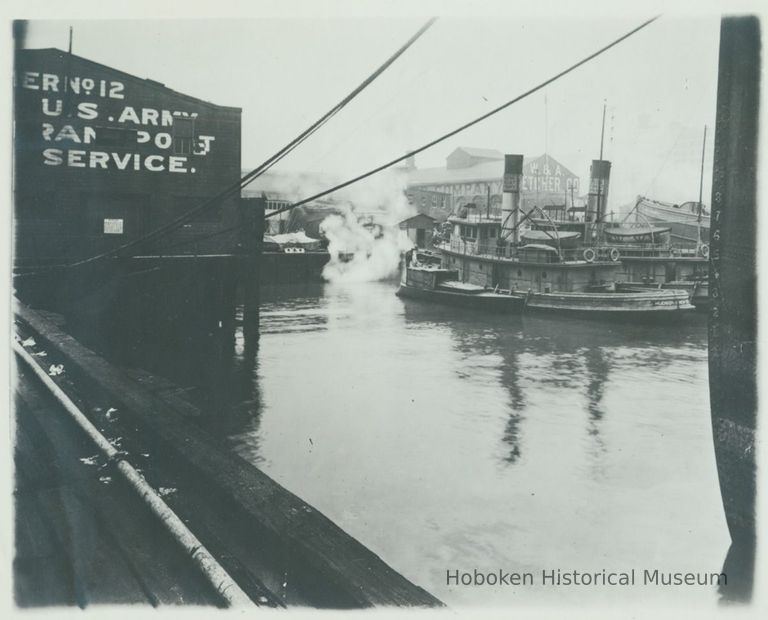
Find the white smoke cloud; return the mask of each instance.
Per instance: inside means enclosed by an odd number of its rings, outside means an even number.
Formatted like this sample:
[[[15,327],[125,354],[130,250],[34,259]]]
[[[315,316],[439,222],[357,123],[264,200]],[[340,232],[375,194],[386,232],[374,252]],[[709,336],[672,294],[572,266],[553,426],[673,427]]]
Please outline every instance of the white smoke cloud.
[[[385,279],[397,274],[401,253],[412,246],[405,232],[394,226],[380,228],[365,226],[353,210],[343,215],[332,215],[325,219],[321,225],[321,229],[330,242],[328,248],[331,258],[323,270],[323,277],[330,282],[359,282]]]
[[[337,192],[333,197],[347,204],[344,215],[331,215],[322,222],[321,229],[329,242],[330,261],[323,270],[323,277],[330,282],[355,282],[381,280],[397,274],[401,253],[409,249],[412,245],[405,232],[397,227],[399,222],[415,214],[415,210],[408,204],[404,194],[404,178],[398,170],[383,173]]]
[[[396,275],[401,253],[413,247],[406,234],[398,228],[398,222],[416,214],[416,209],[409,205],[405,196],[406,176],[403,170],[390,169],[324,197],[318,201],[333,207],[341,215],[330,215],[321,222],[320,228],[328,240],[331,257],[323,272],[324,279],[332,282],[347,281],[373,281]],[[260,177],[246,193],[257,196],[263,191],[278,193],[286,201],[296,202],[326,190],[342,182],[343,178],[320,173],[306,172],[289,173],[269,172]],[[289,221],[291,212],[286,212],[279,217]],[[367,226],[371,222],[375,223],[375,227]]]

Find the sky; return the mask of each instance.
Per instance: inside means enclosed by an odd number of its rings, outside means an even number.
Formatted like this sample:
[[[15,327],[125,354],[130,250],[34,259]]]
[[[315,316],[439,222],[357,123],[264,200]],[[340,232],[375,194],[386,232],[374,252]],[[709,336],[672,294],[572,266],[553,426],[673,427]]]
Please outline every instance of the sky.
[[[717,15],[672,14],[657,21],[592,62],[484,122],[416,156],[417,167],[444,166],[446,156],[458,146],[484,147],[533,157],[546,152],[586,180],[591,160],[599,157],[603,104],[607,107],[603,158],[613,161],[609,209],[626,204],[640,194],[672,202],[698,199],[703,129],[709,127],[705,157],[704,202],[709,203],[714,136],[719,20]],[[179,91],[216,103],[243,108],[242,160],[244,167],[255,167],[338,102],[395,51],[424,23],[426,17],[300,17],[292,18],[92,20],[30,20],[26,48],[67,47],[69,25],[74,29],[73,53],[141,77],[149,77]],[[634,11],[631,15],[464,15],[443,17],[377,80],[319,132],[280,164],[282,170],[308,170],[347,178],[413,149],[513,98],[650,18]]]

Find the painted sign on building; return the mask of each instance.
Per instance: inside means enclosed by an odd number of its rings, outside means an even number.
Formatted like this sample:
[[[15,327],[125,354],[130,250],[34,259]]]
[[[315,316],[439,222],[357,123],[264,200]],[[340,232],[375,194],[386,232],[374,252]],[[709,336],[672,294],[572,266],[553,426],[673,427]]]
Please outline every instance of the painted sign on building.
[[[580,188],[580,178],[548,155],[543,155],[524,164],[523,171],[522,191],[526,193],[555,194],[562,196],[566,193],[578,195]]]
[[[17,76],[17,87],[31,94],[38,94],[36,101],[40,117],[39,134],[41,141],[40,157],[43,165],[98,170],[131,171],[177,174],[195,174],[203,159],[211,153],[217,136],[198,134],[195,127],[198,113],[190,110],[131,105],[131,83],[82,75],[64,75],[43,71],[26,70]]]
[[[57,49],[19,50],[14,59],[14,211],[20,260],[72,260],[96,254],[115,244],[136,239],[208,200],[240,178],[240,145],[241,109],[221,106],[173,90],[158,82],[138,77]],[[232,225],[237,218],[237,196],[200,215],[167,237],[169,241]],[[211,251],[230,248],[233,240],[223,234],[206,242]]]

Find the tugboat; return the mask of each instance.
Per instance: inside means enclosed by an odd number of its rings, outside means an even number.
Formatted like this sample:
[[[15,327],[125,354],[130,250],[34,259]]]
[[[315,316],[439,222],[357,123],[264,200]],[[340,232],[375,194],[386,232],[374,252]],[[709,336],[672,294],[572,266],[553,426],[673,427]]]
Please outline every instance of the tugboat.
[[[528,297],[524,294],[516,294],[509,291],[490,290],[485,287],[460,281],[458,270],[445,269],[435,264],[419,262],[416,254],[413,250],[407,253],[400,284],[396,292],[399,297],[430,301],[449,305],[490,311],[519,313],[523,311]]]
[[[600,160],[593,161],[592,189],[585,222],[574,223],[570,231],[564,232],[541,209],[535,208],[520,218],[519,205],[523,155],[506,155],[505,160],[504,191],[501,217],[477,213],[472,205],[468,205],[448,220],[453,226],[449,241],[439,245],[443,258],[442,269],[457,271],[460,282],[495,291],[508,291],[526,298],[525,312],[542,311],[605,317],[668,317],[694,310],[685,289],[651,289],[630,286],[616,287],[621,267],[620,252],[597,241],[604,225],[600,224],[599,203],[607,194],[609,162]],[[520,233],[520,226],[536,212],[540,213],[548,225]],[[574,232],[573,228],[581,228],[583,232]]]

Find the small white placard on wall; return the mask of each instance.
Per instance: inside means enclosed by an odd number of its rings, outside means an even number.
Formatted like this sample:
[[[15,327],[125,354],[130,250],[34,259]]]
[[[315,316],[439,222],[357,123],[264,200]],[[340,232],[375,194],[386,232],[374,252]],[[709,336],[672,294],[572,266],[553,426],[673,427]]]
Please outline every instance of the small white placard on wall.
[[[123,219],[104,219],[104,234],[123,234]]]

